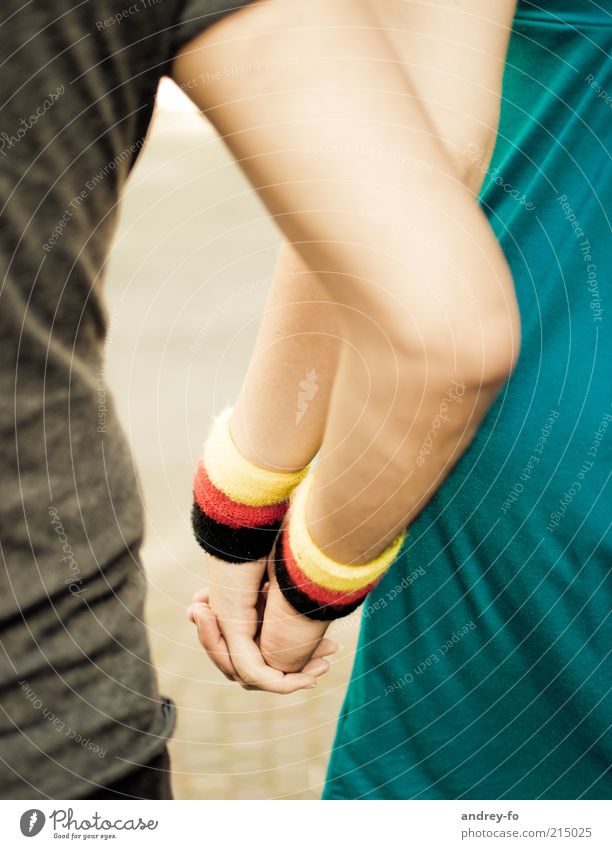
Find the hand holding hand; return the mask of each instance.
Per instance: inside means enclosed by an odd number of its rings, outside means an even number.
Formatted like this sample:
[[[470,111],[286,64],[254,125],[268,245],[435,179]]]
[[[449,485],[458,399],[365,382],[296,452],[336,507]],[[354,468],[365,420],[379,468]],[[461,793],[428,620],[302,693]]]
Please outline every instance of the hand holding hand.
[[[238,681],[243,687],[287,694],[302,689],[316,687],[316,678],[329,669],[329,662],[324,658],[337,650],[337,645],[329,640],[322,640],[327,624],[313,622],[295,613],[282,596],[274,578],[267,589],[263,585],[267,563],[266,559],[250,563],[230,565],[210,556],[208,562],[209,586],[196,594],[188,612],[189,618],[197,626],[199,640],[213,662],[229,679]]]
[[[284,672],[290,673],[305,669],[313,657],[321,658],[337,650],[337,644],[330,640],[323,638],[330,623],[312,620],[296,612],[282,594],[275,574],[272,559],[268,566],[269,582],[259,643],[262,656],[268,665]],[[329,662],[322,660],[328,669]]]

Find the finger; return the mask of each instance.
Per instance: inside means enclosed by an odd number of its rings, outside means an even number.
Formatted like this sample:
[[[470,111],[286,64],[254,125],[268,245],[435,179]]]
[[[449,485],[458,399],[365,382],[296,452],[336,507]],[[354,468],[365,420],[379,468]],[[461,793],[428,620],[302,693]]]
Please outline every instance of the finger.
[[[189,617],[196,625],[199,641],[216,667],[228,678],[233,681],[239,676],[232,663],[227,645],[220,631],[216,617],[208,605],[200,603],[189,608]]]
[[[335,653],[339,650],[339,644],[333,640],[328,638],[323,638],[315,650],[312,655],[312,659],[329,656]]]
[[[194,593],[192,599],[192,603],[204,603],[208,604],[210,599],[210,588],[207,586],[200,589]]]
[[[324,638],[314,651],[310,660],[304,666],[302,672],[308,673],[318,677],[324,674],[330,669],[331,665],[326,658],[336,652],[339,648],[338,644],[331,640]]]
[[[256,643],[251,639],[243,635],[237,635],[228,640],[228,647],[232,663],[242,683],[247,687],[280,694],[288,694],[316,686],[315,676],[305,672],[286,674],[267,665],[263,659]]]
[[[326,673],[330,669],[331,665],[325,658],[312,658],[304,667],[302,671],[303,673],[307,673],[317,678]]]

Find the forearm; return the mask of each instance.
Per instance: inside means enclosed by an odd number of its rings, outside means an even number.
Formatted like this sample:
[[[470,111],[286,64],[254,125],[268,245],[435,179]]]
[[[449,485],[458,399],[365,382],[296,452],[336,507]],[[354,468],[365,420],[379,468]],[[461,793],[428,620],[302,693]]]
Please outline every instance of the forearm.
[[[340,361],[323,445],[306,512],[307,526],[311,536],[321,550],[340,563],[365,563],[383,551],[403,528],[409,527],[464,452],[499,389],[498,379],[483,382],[450,365],[428,363],[426,357],[400,362],[391,357],[379,358],[367,368],[361,355],[346,347]]]
[[[280,251],[272,285],[246,376],[232,416],[231,425],[232,435],[240,451],[255,464],[275,470],[297,470],[307,465],[319,450],[323,436],[340,343],[339,329],[335,308],[318,277],[309,271],[300,257],[290,245],[284,244]]]
[[[239,449],[256,464],[273,469],[297,469],[309,463],[324,442],[309,506],[309,529],[321,548],[341,562],[366,561],[389,542],[398,530],[410,524],[462,454],[496,394],[504,373],[483,361],[482,370],[466,369],[449,358],[430,357],[426,348],[409,356],[382,335],[366,345],[367,331],[353,320],[354,343],[342,345],[340,331],[342,307],[331,302],[317,277],[309,272],[288,245],[282,248],[278,269],[251,363],[232,419],[232,432]]]
[[[452,321],[449,326],[443,351],[427,337],[422,346],[406,343],[406,331],[412,320],[409,315],[393,319],[353,305],[330,301],[324,286],[287,247],[283,254],[250,368],[234,416],[233,434],[240,450],[260,465],[272,468],[299,468],[311,460],[325,437],[309,505],[308,523],[311,534],[324,551],[341,562],[365,562],[386,546],[398,530],[410,524],[464,451],[511,365],[511,353],[500,351],[492,326],[481,339],[480,358],[465,355],[466,347],[460,334],[453,352]],[[300,409],[297,388],[300,376],[317,371],[315,396]],[[512,331],[510,311],[506,329],[504,317],[491,315],[502,340]],[[337,356],[342,332],[346,337],[338,365]],[[422,248],[428,263],[435,261],[426,247]],[[445,232],[431,234],[444,240]],[[444,259],[436,273],[443,274]]]

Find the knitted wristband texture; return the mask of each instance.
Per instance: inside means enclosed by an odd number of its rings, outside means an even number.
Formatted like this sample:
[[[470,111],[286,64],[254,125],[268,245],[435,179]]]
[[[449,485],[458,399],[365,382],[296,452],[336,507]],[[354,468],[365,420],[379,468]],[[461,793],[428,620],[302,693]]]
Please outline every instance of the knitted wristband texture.
[[[255,466],[241,454],[232,439],[229,426],[232,409],[228,408],[215,420],[197,466],[193,490],[192,526],[196,540],[203,549],[220,559],[234,563],[254,561],[267,556],[272,549],[283,519],[289,506],[289,496],[306,474],[308,468],[295,472],[276,472]]]
[[[285,521],[275,553],[275,572],[281,591],[295,610],[311,619],[327,621],[347,615],[357,608],[395,560],[406,537],[406,531],[402,532],[382,554],[365,564],[356,565],[342,564],[325,555],[316,545],[310,536],[305,522],[305,508],[308,495],[314,475],[310,475],[294,492],[288,517]]]

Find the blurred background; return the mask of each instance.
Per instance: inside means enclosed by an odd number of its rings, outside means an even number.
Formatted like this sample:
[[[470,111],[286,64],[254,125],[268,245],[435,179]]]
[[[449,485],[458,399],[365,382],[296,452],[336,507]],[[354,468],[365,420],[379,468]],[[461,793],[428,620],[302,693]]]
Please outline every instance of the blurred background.
[[[205,583],[203,556],[192,539],[189,520],[192,476],[211,418],[238,395],[271,279],[280,234],[217,136],[176,85],[165,79],[160,89],[153,130],[134,170],[122,203],[119,226],[105,279],[110,322],[106,354],[106,373],[131,442],[140,477],[147,518],[143,559],[149,582],[147,620],[162,693],[171,697],[178,707],[178,725],[171,745],[176,799],[216,799],[317,798],[321,792],[336,720],[349,676],[357,635],[358,613],[336,624],[330,633],[343,645],[316,689],[286,697],[246,691],[225,679],[207,659],[184,612],[194,592]]]

